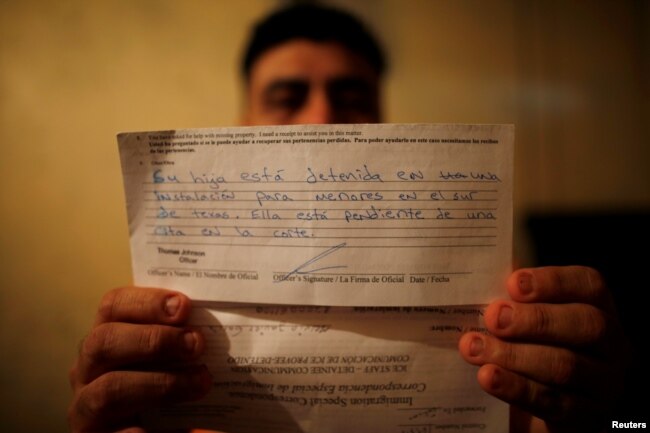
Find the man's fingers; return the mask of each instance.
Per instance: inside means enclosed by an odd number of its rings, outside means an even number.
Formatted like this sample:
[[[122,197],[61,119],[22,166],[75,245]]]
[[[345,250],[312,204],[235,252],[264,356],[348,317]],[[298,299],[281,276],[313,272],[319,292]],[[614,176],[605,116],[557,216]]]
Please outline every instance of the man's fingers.
[[[513,300],[525,303],[539,302],[544,303],[584,303],[602,307],[611,308],[611,300],[603,279],[597,271],[591,268],[578,266],[568,266],[564,267],[548,267],[521,269],[514,272],[507,281],[508,291]]]
[[[596,401],[589,397],[578,394],[558,390],[557,388],[540,383],[492,364],[487,364],[480,368],[477,375],[480,386],[488,393],[508,403],[527,411],[540,418],[546,419],[548,423],[558,429],[553,432],[590,431],[601,424],[599,413],[605,414],[608,404],[603,401]],[[599,407],[603,411],[594,410]]]
[[[154,323],[172,325],[183,324],[187,319],[191,310],[190,301],[186,296],[180,293],[163,289],[131,287],[124,287],[111,290],[102,299],[97,314],[96,325],[103,323],[114,322],[143,323]]]
[[[605,377],[600,377],[602,372],[607,370],[598,362],[563,348],[530,344],[522,344],[505,342],[496,338],[477,333],[468,333],[463,336],[459,343],[460,352],[466,361],[475,365],[496,364],[502,368],[521,375],[540,383],[572,389],[604,390],[612,379]],[[599,376],[599,380],[592,379]]]
[[[183,367],[179,364],[194,361],[202,354],[205,344],[203,336],[197,331],[183,327],[189,317],[191,308],[190,301],[185,295],[168,290],[127,287],[110,291],[104,297],[98,310],[95,326],[81,344],[78,357],[70,373],[70,381],[76,395],[69,409],[69,422],[74,432],[90,432],[107,431],[127,433],[143,433],[137,422],[137,415],[143,411],[161,404],[190,400],[203,396],[211,387],[212,379],[206,367]],[[131,369],[138,369],[143,371],[126,371]]]
[[[203,336],[195,330],[159,325],[139,325],[124,323],[105,323],[95,327],[83,342],[76,368],[76,377],[80,383],[84,384],[92,381],[96,378],[109,371],[131,365],[150,362],[158,364],[162,363],[193,360],[202,354],[205,345]]]
[[[136,415],[147,409],[154,407],[163,403],[172,403],[197,399],[205,395],[211,389],[212,379],[210,374],[205,366],[196,366],[173,372],[140,372],[118,371],[110,372],[103,375],[83,388],[78,392],[69,412],[69,418],[73,431],[92,431],[100,427],[111,426],[116,429],[131,427],[128,422]]]
[[[593,306],[585,304],[530,304],[502,301],[496,301],[485,310],[485,323],[489,332],[502,339],[525,341],[533,343],[550,343],[554,345],[588,348],[592,349],[606,346],[611,350],[607,344],[609,337],[608,317],[603,311]]]

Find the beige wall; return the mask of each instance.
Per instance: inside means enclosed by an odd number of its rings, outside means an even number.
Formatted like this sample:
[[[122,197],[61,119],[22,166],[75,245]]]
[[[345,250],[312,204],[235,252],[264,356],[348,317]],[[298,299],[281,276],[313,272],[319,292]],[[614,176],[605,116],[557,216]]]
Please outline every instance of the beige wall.
[[[65,378],[78,343],[91,324],[95,307],[104,290],[130,282],[127,230],[115,134],[122,131],[237,124],[239,87],[235,64],[248,24],[276,2],[269,0],[243,1],[209,0],[64,1],[6,0],[0,2],[0,207],[0,431],[65,431],[64,412],[70,396]],[[571,209],[648,208],[650,202],[649,9],[646,2],[365,0],[354,2],[338,0],[365,16],[377,29],[390,52],[393,65],[386,92],[388,122],[456,122],[515,123],[517,128],[517,218],[532,209]]]

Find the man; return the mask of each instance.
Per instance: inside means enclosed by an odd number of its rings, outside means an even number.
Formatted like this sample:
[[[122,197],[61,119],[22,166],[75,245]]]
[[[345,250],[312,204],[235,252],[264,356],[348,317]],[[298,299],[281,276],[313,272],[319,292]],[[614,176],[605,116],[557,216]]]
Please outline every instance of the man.
[[[493,302],[486,310],[485,323],[491,334],[467,333],[459,342],[459,352],[467,362],[479,366],[478,382],[485,391],[511,404],[513,431],[591,431],[599,428],[601,419],[594,414],[604,414],[621,392],[625,346],[610,296],[598,272],[582,267],[519,269],[508,280],[506,289],[511,299]],[[70,374],[74,395],[69,412],[69,422],[74,431],[101,431],[142,432],[136,421],[139,413],[157,405],[200,398],[210,390],[212,379],[205,366],[193,365],[204,349],[204,336],[185,327],[190,311],[190,300],[181,294],[162,289],[125,287],[108,292],[101,302],[94,327],[82,345],[79,356]],[[384,66],[382,53],[374,40],[357,20],[339,11],[311,6],[295,6],[272,15],[258,26],[244,58],[244,74],[247,92],[243,123],[250,125],[308,123],[363,123],[380,121],[380,81]]]

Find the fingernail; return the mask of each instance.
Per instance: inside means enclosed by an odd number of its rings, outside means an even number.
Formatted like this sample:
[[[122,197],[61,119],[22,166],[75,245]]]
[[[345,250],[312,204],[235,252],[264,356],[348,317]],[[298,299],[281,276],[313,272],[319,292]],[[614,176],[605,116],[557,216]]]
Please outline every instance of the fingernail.
[[[164,307],[166,313],[170,316],[175,316],[179,309],[180,305],[180,297],[176,296],[171,296],[166,299]]]
[[[533,276],[529,273],[525,272],[520,274],[518,283],[520,292],[521,294],[526,295],[530,294],[533,290]]]
[[[507,328],[512,323],[513,309],[508,305],[503,305],[500,309],[497,321],[498,328],[503,329]]]
[[[188,353],[195,353],[198,342],[198,339],[196,334],[192,331],[189,331],[185,333],[183,337],[185,346]]]
[[[477,356],[481,354],[483,352],[484,348],[484,342],[482,338],[478,337],[476,337],[471,341],[470,346],[470,355],[473,356]]]

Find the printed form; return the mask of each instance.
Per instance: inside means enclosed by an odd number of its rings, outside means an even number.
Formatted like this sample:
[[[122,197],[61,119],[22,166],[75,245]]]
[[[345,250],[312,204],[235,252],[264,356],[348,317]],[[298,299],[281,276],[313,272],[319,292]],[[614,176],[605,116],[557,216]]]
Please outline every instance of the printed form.
[[[149,417],[156,426],[211,428],[234,432],[294,432],[366,431],[391,433],[430,432],[442,429],[502,432],[507,428],[507,406],[481,392],[475,380],[476,368],[463,363],[455,348],[459,337],[468,330],[484,331],[480,306],[503,294],[504,280],[510,270],[512,225],[512,179],[514,128],[509,125],[311,125],[198,129],[120,134],[118,138],[125,181],[135,285],[171,288],[186,293],[202,307],[195,309],[192,324],[203,329],[209,343],[205,360],[215,378],[212,393],[201,402],[164,408]]]

